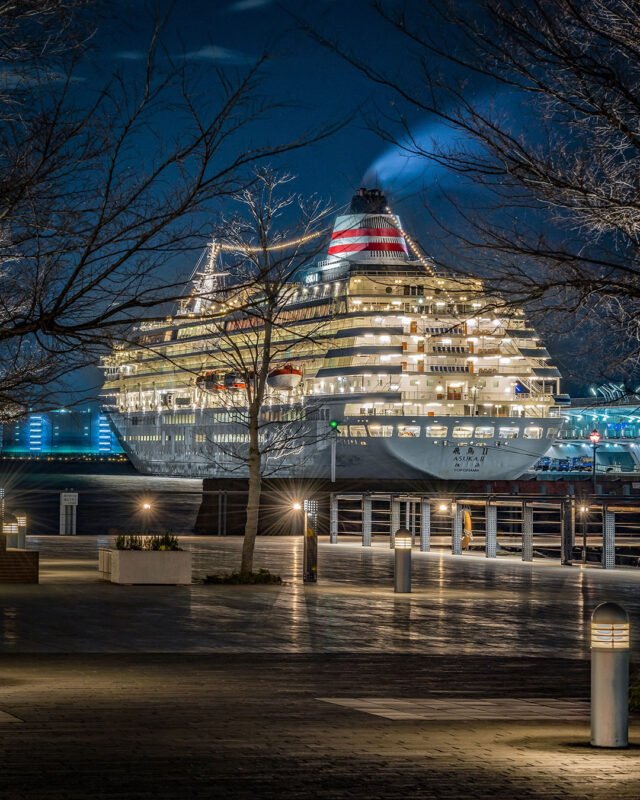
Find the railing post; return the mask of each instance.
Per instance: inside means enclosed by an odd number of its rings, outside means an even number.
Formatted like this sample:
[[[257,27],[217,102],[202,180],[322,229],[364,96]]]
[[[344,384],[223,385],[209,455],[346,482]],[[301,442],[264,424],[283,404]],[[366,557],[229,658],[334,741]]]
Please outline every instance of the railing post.
[[[561,512],[561,564],[566,565],[572,565],[573,551],[573,546],[575,534],[575,506],[573,498],[565,498],[562,503]]]
[[[602,533],[602,565],[603,569],[615,569],[615,513],[609,510],[605,507],[603,510]]]
[[[522,510],[522,560],[529,562],[533,561],[533,509],[528,503],[523,503]]]
[[[370,547],[372,543],[372,500],[371,495],[364,493],[362,503],[362,547]]]
[[[485,552],[486,558],[496,558],[497,548],[497,506],[487,501],[485,509],[485,526],[486,530],[485,535]]]
[[[330,494],[330,543],[335,545],[338,541],[338,500],[335,494]]]
[[[426,552],[430,551],[431,525],[431,505],[429,500],[422,497],[421,502],[420,542],[420,552]]]
[[[390,549],[394,549],[394,539],[395,533],[400,526],[400,515],[401,511],[400,506],[400,500],[392,496],[391,499],[390,530]]]
[[[454,510],[452,528],[452,555],[462,555],[462,508],[459,503],[455,503]]]

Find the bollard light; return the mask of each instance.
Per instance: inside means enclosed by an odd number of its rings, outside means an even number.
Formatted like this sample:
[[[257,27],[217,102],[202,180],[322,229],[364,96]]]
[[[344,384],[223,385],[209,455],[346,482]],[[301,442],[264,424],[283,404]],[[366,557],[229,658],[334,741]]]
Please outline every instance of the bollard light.
[[[615,649],[629,649],[630,644],[629,633],[629,620],[620,622],[606,621],[599,622],[595,620],[595,611],[593,616],[591,626],[591,648],[608,650]],[[615,604],[601,604],[604,605],[617,605]]]
[[[399,530],[396,534],[394,543],[395,549],[411,550],[412,546],[411,536],[410,534],[406,535],[402,534],[401,535]]]
[[[630,644],[629,618],[624,608],[614,602],[606,602],[601,604],[594,610],[591,621],[591,745],[599,747],[620,748],[628,746],[629,648]]]
[[[411,570],[412,540],[410,531],[405,528],[399,528],[396,532],[394,537],[395,559],[394,590],[397,593],[411,593]]]

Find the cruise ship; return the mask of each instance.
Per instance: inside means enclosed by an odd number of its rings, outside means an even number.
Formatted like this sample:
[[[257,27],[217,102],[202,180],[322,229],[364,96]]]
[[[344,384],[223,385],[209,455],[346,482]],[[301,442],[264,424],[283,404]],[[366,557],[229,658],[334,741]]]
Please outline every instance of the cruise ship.
[[[283,477],[494,479],[515,479],[530,469],[550,449],[562,425],[561,409],[571,401],[560,390],[560,373],[522,311],[507,310],[484,292],[482,280],[442,272],[405,231],[379,189],[359,189],[346,212],[336,218],[326,257],[301,269],[281,300],[287,323],[280,332],[279,361],[272,363],[263,418],[271,424],[304,419],[308,445],[271,458],[268,474]],[[140,322],[131,345],[117,349],[104,360],[104,407],[122,446],[136,468],[142,473],[194,477],[242,476],[244,467],[229,456],[228,442],[248,443],[247,430],[229,409],[242,404],[245,384],[251,377],[230,371],[211,338],[212,305],[198,298],[219,290],[225,250],[214,243],[174,315],[161,322]],[[226,311],[231,330],[243,331],[241,310]]]

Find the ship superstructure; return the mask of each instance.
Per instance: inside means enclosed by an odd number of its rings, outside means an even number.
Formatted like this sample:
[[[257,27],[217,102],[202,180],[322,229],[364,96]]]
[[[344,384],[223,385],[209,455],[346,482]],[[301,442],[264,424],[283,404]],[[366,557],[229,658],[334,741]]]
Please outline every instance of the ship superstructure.
[[[336,219],[326,258],[305,270],[283,299],[287,327],[279,332],[281,354],[269,374],[269,397],[262,413],[274,422],[304,418],[308,426],[310,447],[276,465],[276,475],[330,475],[330,420],[339,421],[336,471],[338,476],[365,477],[516,478],[531,467],[551,445],[563,422],[558,413],[569,397],[560,393],[560,374],[522,312],[508,311],[485,295],[480,279],[441,274],[405,232],[380,191],[359,189],[347,213]],[[219,476],[239,473],[215,451],[229,441],[245,442],[246,431],[228,410],[242,402],[243,378],[224,368],[211,336],[222,315],[230,330],[246,336],[239,297],[219,300],[219,247],[213,244],[201,273],[193,280],[201,290],[196,301],[187,296],[175,315],[162,323],[140,323],[135,346],[115,351],[105,362],[105,404],[123,447],[139,470],[158,474]]]

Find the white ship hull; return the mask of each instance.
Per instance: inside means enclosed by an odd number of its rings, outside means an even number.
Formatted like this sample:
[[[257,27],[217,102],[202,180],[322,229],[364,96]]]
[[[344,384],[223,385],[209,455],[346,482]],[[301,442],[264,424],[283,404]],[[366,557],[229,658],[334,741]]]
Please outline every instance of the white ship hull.
[[[336,440],[336,477],[341,478],[359,478],[508,480],[517,478],[529,470],[551,447],[561,421],[556,418],[432,417],[374,417],[343,420],[341,434]],[[242,465],[227,458],[216,446],[216,437],[233,435],[235,425],[214,423],[214,408],[192,411],[193,422],[175,424],[183,412],[145,413],[127,414],[111,411],[109,417],[125,451],[136,468],[146,474],[194,477],[246,477],[246,470]],[[331,447],[327,420],[308,422],[309,446],[266,466],[269,477],[329,477],[331,470]],[[455,428],[468,426],[473,432],[478,425],[495,429],[495,436],[479,439],[473,436],[454,438]],[[348,435],[354,428],[366,431],[381,424],[393,429],[392,436]],[[435,438],[426,436],[426,426],[445,426],[446,436]],[[409,425],[420,428],[419,436],[399,436],[398,429]],[[500,438],[500,428],[518,429],[517,438]],[[539,428],[541,438],[525,438],[525,429]]]

